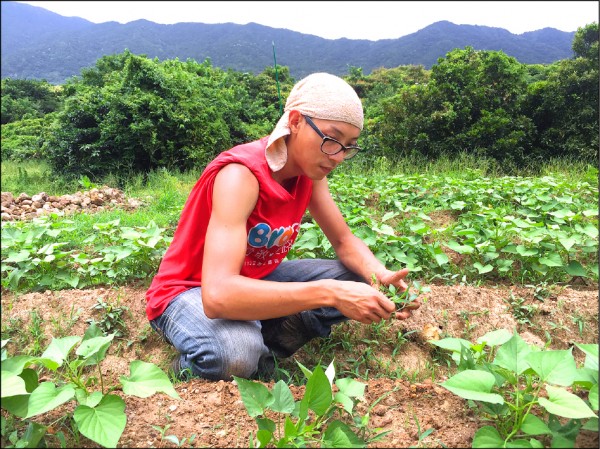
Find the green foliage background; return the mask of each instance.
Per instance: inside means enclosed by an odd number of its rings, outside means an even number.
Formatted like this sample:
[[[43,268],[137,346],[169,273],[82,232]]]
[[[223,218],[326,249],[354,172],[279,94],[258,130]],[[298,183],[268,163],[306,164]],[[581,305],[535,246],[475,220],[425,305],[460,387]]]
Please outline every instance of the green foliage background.
[[[264,136],[270,132],[279,117],[279,107],[295,82],[288,67],[268,68],[258,75],[214,68],[208,59],[204,62],[152,59],[127,51],[100,58],[95,65],[57,89],[46,82],[2,79],[2,157],[16,159],[37,157],[46,159],[56,174],[75,179],[86,175],[93,180],[109,175],[121,178],[162,168],[180,171],[201,168],[218,153],[238,144]],[[470,47],[452,50],[428,71],[421,66],[401,66],[391,69],[378,69],[365,77],[361,68],[353,67],[346,78],[363,100],[366,122],[361,144],[367,150],[357,158],[367,164],[382,157],[393,162],[407,156],[421,157],[428,160],[464,153],[495,161],[503,173],[511,174],[525,167],[532,170],[551,158],[563,157],[595,164],[598,158],[598,23],[593,23],[577,31],[573,42],[574,58],[547,65],[525,65],[500,51],[476,50]]]

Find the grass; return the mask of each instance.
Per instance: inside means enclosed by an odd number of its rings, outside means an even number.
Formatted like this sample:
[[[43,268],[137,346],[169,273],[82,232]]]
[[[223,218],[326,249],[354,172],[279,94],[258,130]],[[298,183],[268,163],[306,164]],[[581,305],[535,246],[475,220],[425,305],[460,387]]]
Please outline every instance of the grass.
[[[339,166],[335,171],[347,174],[374,174],[381,175],[402,173],[407,175],[424,174],[422,173],[464,177],[466,173],[473,177],[501,177],[505,175],[496,161],[484,159],[463,152],[455,157],[442,156],[435,161],[412,157],[402,158],[395,162],[382,157],[374,161],[358,157]],[[135,175],[123,182],[110,175],[98,180],[92,180],[95,185],[108,185],[112,187],[122,187],[128,197],[152,197],[156,213],[162,213],[171,210],[174,205],[181,207],[201,173],[202,168],[182,173],[174,173],[161,169],[151,172],[147,176]],[[84,180],[67,180],[52,173],[48,164],[44,160],[8,161],[1,162],[1,176],[0,183],[2,192],[11,192],[15,195],[24,192],[30,195],[43,192],[53,195],[69,194],[85,188]],[[594,184],[598,183],[598,168],[571,158],[556,158],[545,162],[542,166],[535,169],[525,167],[516,175],[523,176],[565,175],[572,181],[586,181]]]
[[[374,161],[363,158],[359,155],[350,161],[339,166],[336,170],[348,174],[371,174],[375,175],[390,174],[397,174],[414,175],[427,173],[440,175],[465,177],[466,174],[473,177],[486,177],[493,178],[507,176],[501,164],[492,159],[481,158],[475,155],[467,153],[461,153],[455,156],[442,155],[437,160],[428,160],[423,157],[411,156],[404,157],[394,162],[384,157],[379,158]],[[567,176],[574,181],[586,181],[594,184],[598,183],[598,168],[592,165],[570,157],[548,159],[537,167],[523,167],[516,170],[511,170],[510,175],[523,177],[553,175],[562,175]]]
[[[15,197],[21,193],[25,193],[29,195],[45,192],[51,195],[60,195],[72,193],[81,188],[77,181],[67,181],[58,176],[52,174],[50,167],[45,161],[39,160],[28,160],[24,161],[2,161],[1,166],[1,188],[2,192],[11,192]]]

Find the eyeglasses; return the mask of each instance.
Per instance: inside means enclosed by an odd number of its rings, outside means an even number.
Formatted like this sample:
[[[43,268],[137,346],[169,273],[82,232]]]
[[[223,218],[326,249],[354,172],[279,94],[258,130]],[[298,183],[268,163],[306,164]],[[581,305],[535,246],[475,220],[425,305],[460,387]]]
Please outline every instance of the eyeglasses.
[[[307,115],[303,115],[306,121],[312,129],[316,131],[319,136],[323,139],[320,148],[323,153],[332,156],[344,151],[344,160],[350,159],[356,155],[361,149],[360,147],[355,145],[347,146],[344,145],[337,140],[323,134],[321,131]]]

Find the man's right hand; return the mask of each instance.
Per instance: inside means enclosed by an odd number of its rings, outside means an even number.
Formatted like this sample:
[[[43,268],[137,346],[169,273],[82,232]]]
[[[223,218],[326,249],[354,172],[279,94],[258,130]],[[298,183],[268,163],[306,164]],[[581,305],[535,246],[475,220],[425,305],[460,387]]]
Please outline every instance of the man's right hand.
[[[317,281],[327,284],[327,288],[334,296],[334,307],[347,317],[365,324],[371,324],[385,319],[389,319],[395,311],[396,307],[394,303],[382,293],[375,288],[365,283],[350,281],[328,280]]]

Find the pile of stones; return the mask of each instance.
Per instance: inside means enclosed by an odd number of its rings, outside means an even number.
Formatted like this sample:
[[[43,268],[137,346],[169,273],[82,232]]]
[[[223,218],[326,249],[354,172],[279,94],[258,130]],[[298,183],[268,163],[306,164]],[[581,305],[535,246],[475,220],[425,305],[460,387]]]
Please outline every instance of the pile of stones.
[[[124,193],[118,189],[105,186],[99,188],[93,188],[87,191],[59,196],[51,196],[43,192],[32,196],[22,193],[15,198],[11,192],[1,192],[1,221],[29,220],[40,216],[51,214],[66,215],[78,212],[92,213],[117,208],[128,210],[133,210],[142,205],[142,201],[132,198],[126,199]]]

